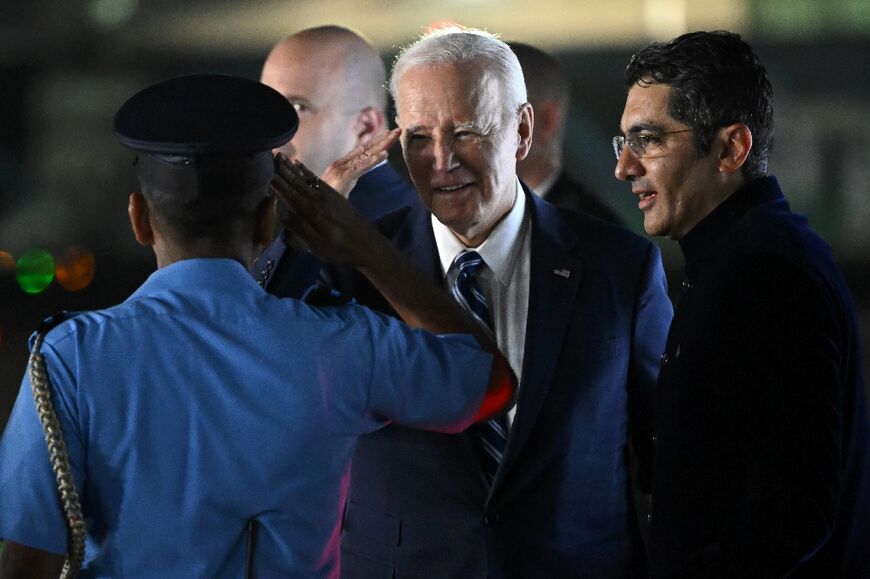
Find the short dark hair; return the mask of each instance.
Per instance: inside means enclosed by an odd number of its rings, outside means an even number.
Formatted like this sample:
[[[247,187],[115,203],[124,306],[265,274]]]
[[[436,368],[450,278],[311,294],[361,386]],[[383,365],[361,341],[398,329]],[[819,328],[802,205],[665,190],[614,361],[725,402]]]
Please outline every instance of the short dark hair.
[[[233,153],[179,156],[141,153],[134,162],[141,191],[162,233],[178,244],[203,243],[224,244],[238,236],[247,234],[253,228],[254,216],[261,202],[269,197],[269,186],[274,173],[274,160],[269,150],[250,154]]]
[[[696,152],[699,157],[708,154],[717,129],[735,123],[743,123],[749,127],[753,138],[753,146],[742,168],[743,175],[749,179],[766,176],[768,159],[773,143],[773,92],[764,67],[749,45],[737,34],[725,31],[686,33],[666,43],[652,43],[634,55],[625,70],[626,87],[630,89],[633,85],[658,84],[669,85],[673,90],[669,105],[669,115],[695,129]]]
[[[186,195],[181,191],[163,191],[140,181],[142,194],[145,198],[152,212],[153,217],[161,227],[163,233],[179,244],[186,244],[197,241],[204,241],[212,243],[222,243],[242,234],[252,227],[253,218],[259,205],[268,197],[267,186],[255,190],[216,195],[206,191],[191,195]]]

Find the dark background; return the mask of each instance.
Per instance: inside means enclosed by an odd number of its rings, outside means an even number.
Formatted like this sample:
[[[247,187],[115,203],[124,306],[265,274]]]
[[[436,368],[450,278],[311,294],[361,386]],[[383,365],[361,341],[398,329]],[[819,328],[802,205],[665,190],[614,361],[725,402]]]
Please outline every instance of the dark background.
[[[133,156],[116,143],[111,132],[112,115],[128,96],[157,80],[186,72],[223,72],[256,78],[269,47],[284,35],[311,25],[335,23],[358,29],[380,47],[388,64],[397,47],[410,41],[428,25],[445,19],[502,33],[502,38],[534,43],[556,54],[569,70],[574,98],[566,153],[569,169],[617,208],[634,231],[642,234],[641,215],[627,187],[613,178],[614,159],[609,139],[616,133],[624,101],[622,70],[633,51],[652,39],[665,40],[687,30],[725,28],[739,31],[751,42],[767,66],[776,92],[776,143],[770,166],[792,203],[830,243],[854,293],[864,340],[865,376],[870,368],[870,240],[866,231],[870,218],[870,100],[870,3],[863,0],[771,0],[719,2],[684,0],[643,0],[523,2],[506,0],[406,1],[288,1],[122,0],[88,0],[4,2],[0,6],[0,249],[16,259],[35,246],[57,255],[73,245],[89,250],[96,257],[96,275],[88,288],[72,293],[53,283],[40,295],[26,295],[16,282],[15,269],[0,265],[0,428],[5,423],[27,363],[26,338],[42,318],[57,311],[102,308],[124,300],[155,267],[151,251],[135,244],[127,222],[126,197],[135,186],[130,165]],[[678,288],[682,274],[679,250],[674,242],[656,240],[663,250],[672,288]]]

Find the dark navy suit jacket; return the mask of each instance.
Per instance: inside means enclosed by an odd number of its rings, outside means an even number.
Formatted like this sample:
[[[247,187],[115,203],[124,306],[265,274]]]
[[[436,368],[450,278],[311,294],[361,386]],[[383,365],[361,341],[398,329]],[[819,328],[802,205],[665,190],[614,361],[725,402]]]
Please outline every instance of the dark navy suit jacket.
[[[638,454],[643,478],[648,480],[652,430],[651,400],[672,311],[657,247],[622,228],[585,215],[558,208],[527,192],[527,210],[531,215],[531,275],[525,355],[516,416],[501,465],[492,488],[486,489],[468,434],[446,435],[391,426],[360,439],[354,458],[342,540],[342,576],[346,579],[385,577],[408,578],[611,578],[643,575],[645,562],[633,509],[627,458],[629,439]],[[421,205],[391,213],[379,222],[383,232],[437,283],[443,283],[429,214]],[[382,298],[357,275],[342,281],[360,302],[388,310]]]
[[[312,287],[323,265],[322,261],[310,254],[299,252],[287,245],[283,231],[257,259],[250,271],[269,292],[280,297],[300,298]],[[419,198],[413,187],[395,171],[389,163],[384,163],[363,175],[349,194],[348,200],[363,216],[372,221],[398,208],[419,204]]]

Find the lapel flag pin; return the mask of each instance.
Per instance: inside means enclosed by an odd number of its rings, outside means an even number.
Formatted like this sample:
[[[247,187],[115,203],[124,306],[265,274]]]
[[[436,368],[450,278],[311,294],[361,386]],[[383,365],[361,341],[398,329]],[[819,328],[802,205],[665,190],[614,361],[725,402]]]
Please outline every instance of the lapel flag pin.
[[[565,269],[555,269],[553,273],[562,277],[566,278],[566,279],[570,277],[571,273],[569,270]]]

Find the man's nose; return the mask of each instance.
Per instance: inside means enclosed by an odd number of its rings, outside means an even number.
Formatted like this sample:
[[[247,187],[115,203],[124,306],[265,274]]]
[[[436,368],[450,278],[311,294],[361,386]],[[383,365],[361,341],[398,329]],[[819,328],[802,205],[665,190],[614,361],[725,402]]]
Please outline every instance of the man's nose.
[[[635,178],[643,173],[643,166],[639,159],[631,150],[629,146],[623,147],[617,160],[614,173],[616,178],[623,181],[633,181]]]
[[[445,139],[439,139],[435,141],[434,152],[434,167],[436,171],[448,172],[456,168],[459,164],[457,157],[453,150],[452,143]]]

